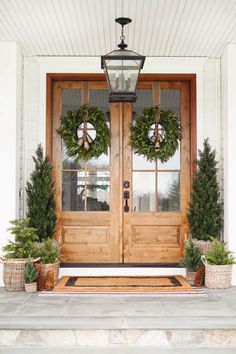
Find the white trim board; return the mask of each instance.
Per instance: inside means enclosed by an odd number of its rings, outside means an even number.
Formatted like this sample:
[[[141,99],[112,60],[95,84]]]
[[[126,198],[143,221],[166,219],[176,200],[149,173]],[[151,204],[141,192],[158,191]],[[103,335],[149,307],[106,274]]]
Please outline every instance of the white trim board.
[[[186,268],[177,268],[149,267],[141,267],[119,268],[115,267],[107,268],[92,268],[94,267],[86,268],[82,268],[80,267],[76,268],[60,268],[59,277],[66,276],[140,276],[160,276],[177,275],[181,275],[186,277]]]

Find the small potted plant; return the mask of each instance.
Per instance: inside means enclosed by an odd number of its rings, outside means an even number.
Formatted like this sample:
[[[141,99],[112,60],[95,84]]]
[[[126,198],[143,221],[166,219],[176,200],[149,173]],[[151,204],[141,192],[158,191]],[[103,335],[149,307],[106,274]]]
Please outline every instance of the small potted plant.
[[[26,265],[25,268],[24,276],[25,282],[25,291],[28,293],[32,293],[37,291],[37,283],[38,273],[35,268],[32,262],[29,261]]]
[[[37,268],[39,273],[38,282],[38,290],[42,290],[45,289],[46,279],[48,275],[54,279],[51,279],[52,283],[52,287],[54,287],[58,279],[60,260],[60,249],[58,241],[52,240],[50,237],[42,242],[38,243],[37,246],[36,254],[35,254],[39,259],[40,257],[40,262],[37,266]]]
[[[9,221],[13,226],[9,229],[14,236],[15,234],[15,240],[13,241],[9,240],[9,243],[3,247],[4,256],[1,258],[4,264],[4,275],[3,273],[5,288],[9,291],[17,291],[24,290],[25,281],[24,280],[24,276],[25,266],[28,261],[33,258],[35,251],[36,247],[37,235],[37,231],[35,228],[29,227],[29,218],[26,219]]]
[[[179,265],[186,267],[186,279],[190,285],[195,285],[195,280],[197,272],[202,266],[201,253],[199,249],[193,242],[191,236],[185,247],[185,251],[184,258],[183,257]]]
[[[197,170],[193,181],[190,206],[187,214],[190,227],[190,233],[193,239],[193,241],[199,248],[202,254],[204,254],[211,249],[211,237],[218,238],[220,237],[220,232],[223,225],[223,204],[220,199],[220,190],[217,178],[217,170],[216,151],[211,149],[208,139],[205,139],[203,145],[203,151],[199,151],[199,158],[196,162],[197,166]]]
[[[235,262],[234,256],[231,251],[227,250],[226,243],[218,241],[217,239],[212,238],[212,249],[202,256],[202,260],[205,266],[206,271],[205,272],[205,286],[208,288],[213,288],[218,289],[231,287],[232,271],[232,266]]]

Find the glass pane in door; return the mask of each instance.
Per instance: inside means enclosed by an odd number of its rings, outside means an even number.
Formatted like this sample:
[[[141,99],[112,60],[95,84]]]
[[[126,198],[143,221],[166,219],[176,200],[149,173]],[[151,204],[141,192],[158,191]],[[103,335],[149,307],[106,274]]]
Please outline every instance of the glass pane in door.
[[[74,159],[67,156],[65,147],[62,140],[62,211],[105,211],[109,210],[110,178],[110,154],[103,154],[97,158],[93,158],[88,161],[84,161],[79,159]],[[91,89],[89,93],[89,104],[92,106],[96,106],[102,110],[106,117],[108,127],[110,118],[109,109],[109,104],[108,100],[109,94],[107,89]],[[82,89],[64,89],[62,97],[63,109],[63,115],[69,110],[72,111],[78,110],[83,102],[82,101]],[[96,132],[93,126],[88,122],[86,129],[92,139],[96,139]],[[80,137],[83,135],[84,124],[82,122],[76,132],[77,136]]]
[[[155,211],[155,173],[151,172],[133,172],[133,211],[143,212],[146,211]]]

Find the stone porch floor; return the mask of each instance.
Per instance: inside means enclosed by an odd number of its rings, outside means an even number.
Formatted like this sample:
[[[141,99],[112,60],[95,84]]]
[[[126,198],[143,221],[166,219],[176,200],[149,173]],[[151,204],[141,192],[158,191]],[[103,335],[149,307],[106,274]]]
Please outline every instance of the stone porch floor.
[[[50,296],[40,296],[39,293],[29,295],[23,292],[12,293],[0,288],[0,353],[26,353],[54,353],[56,348],[58,354],[63,352],[88,354],[95,353],[120,353],[155,353],[158,347],[158,354],[181,353],[197,354],[202,353],[236,353],[236,287],[224,290],[207,290],[208,297],[170,297],[150,295],[77,295],[54,297]]]

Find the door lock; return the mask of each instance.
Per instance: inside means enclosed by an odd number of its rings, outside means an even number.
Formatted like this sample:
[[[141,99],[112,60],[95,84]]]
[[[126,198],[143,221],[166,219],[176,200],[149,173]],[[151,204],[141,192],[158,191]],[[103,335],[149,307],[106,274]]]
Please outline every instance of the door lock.
[[[124,181],[123,184],[124,189],[125,188],[129,188],[129,185],[130,187],[129,181]]]

